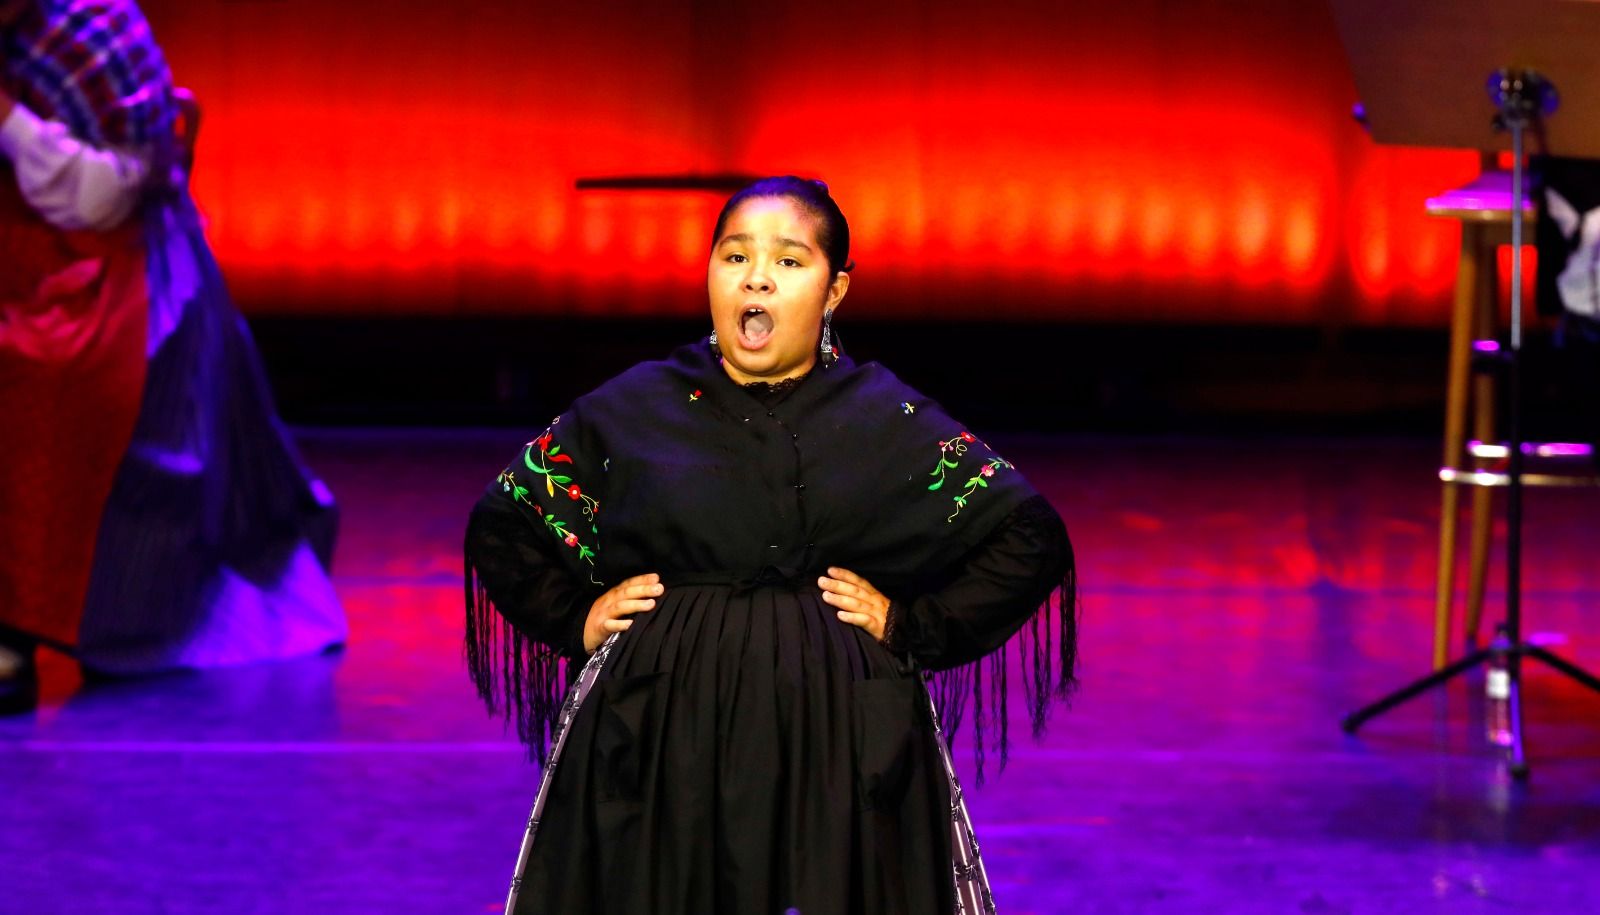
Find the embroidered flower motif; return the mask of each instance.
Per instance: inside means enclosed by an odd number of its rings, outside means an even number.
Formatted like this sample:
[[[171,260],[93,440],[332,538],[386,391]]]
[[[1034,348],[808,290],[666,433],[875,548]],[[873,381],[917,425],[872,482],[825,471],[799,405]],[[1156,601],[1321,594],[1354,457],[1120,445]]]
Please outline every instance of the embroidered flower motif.
[[[934,469],[929,475],[938,478],[928,486],[928,491],[937,491],[944,486],[947,469],[953,469],[959,466],[959,458],[967,451],[967,445],[958,436],[946,441],[940,441],[940,458]],[[951,453],[955,455],[955,459],[950,458]]]
[[[558,472],[553,465],[574,463],[573,457],[562,452],[561,446],[553,441],[554,422],[544,433],[526,444],[522,462],[528,470],[544,477],[547,497],[554,498],[558,489],[571,501],[577,502],[584,517],[589,523],[590,533],[599,534],[595,516],[599,507],[598,500],[584,492],[571,476]],[[595,550],[579,538],[578,534],[568,529],[567,522],[529,497],[531,491],[518,481],[514,471],[508,470],[499,477],[502,488],[515,500],[533,508],[549,532],[566,545],[578,549],[578,558],[590,566],[590,581],[595,584],[602,584],[594,578]]]
[[[949,439],[939,442],[940,450],[939,461],[929,475],[937,478],[928,487],[928,491],[938,491],[945,485],[948,471],[958,468],[971,443],[983,444],[970,432],[963,431]],[[952,497],[956,505],[955,511],[947,518],[947,522],[953,522],[977,490],[990,486],[988,481],[999,469],[1014,469],[1013,465],[999,457],[993,457],[978,468],[974,474],[965,484],[965,491]]]
[[[905,414],[910,415],[915,413],[915,406],[909,402],[902,402],[901,406]]]
[[[694,402],[701,398],[703,392],[699,389],[697,389],[689,395],[689,401]]]

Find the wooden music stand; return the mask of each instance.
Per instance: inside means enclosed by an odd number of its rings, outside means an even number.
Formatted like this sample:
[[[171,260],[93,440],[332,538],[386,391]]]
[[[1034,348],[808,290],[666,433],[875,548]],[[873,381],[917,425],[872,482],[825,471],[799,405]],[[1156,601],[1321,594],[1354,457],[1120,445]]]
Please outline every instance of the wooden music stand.
[[[1577,0],[1527,0],[1514,4],[1493,0],[1413,0],[1399,5],[1377,0],[1332,0],[1332,7],[1364,107],[1364,120],[1377,142],[1492,150],[1510,147],[1513,154],[1510,213],[1520,214],[1524,206],[1524,138],[1530,130],[1543,139],[1544,152],[1566,156],[1600,158],[1600,56],[1592,50],[1600,34],[1600,3]],[[1352,734],[1363,722],[1479,665],[1503,658],[1509,683],[1510,771],[1519,779],[1528,775],[1521,708],[1521,658],[1535,658],[1600,693],[1600,678],[1521,638],[1521,514],[1524,452],[1520,426],[1521,292],[1523,218],[1509,218],[1513,247],[1512,309],[1509,346],[1499,350],[1509,391],[1507,586],[1506,619],[1494,644],[1471,652],[1346,717],[1342,726]],[[1557,95],[1568,116],[1543,121],[1557,109]],[[1455,500],[1446,495],[1446,507],[1453,510]]]
[[[1491,150],[1509,149],[1509,137],[1490,128],[1494,107],[1486,107],[1485,85],[1491,73],[1503,68],[1536,70],[1559,90],[1563,114],[1543,126],[1550,154],[1600,158],[1600,4],[1589,0],[1448,0],[1330,0],[1373,139],[1382,144]]]

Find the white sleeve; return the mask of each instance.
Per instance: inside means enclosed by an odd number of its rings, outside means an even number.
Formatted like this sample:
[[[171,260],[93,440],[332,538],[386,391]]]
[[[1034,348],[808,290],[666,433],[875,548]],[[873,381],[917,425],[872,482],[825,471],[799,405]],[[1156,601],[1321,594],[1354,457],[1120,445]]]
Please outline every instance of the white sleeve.
[[[47,222],[63,230],[109,230],[124,221],[136,206],[151,168],[152,152],[134,147],[99,148],[73,137],[63,123],[42,119],[20,104],[14,104],[11,112],[0,126],[0,154],[11,160],[22,196]]]

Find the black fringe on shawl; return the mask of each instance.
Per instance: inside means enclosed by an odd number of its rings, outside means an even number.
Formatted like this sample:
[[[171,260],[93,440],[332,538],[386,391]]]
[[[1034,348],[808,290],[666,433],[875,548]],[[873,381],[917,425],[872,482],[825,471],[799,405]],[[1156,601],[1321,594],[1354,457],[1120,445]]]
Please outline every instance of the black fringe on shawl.
[[[528,747],[530,758],[542,767],[558,730],[563,701],[571,678],[578,674],[578,667],[570,665],[552,648],[522,635],[495,609],[469,558],[465,563],[465,650],[468,669],[479,696],[493,713],[501,714],[508,724],[514,720],[518,737]]]
[[[1015,648],[1031,723],[1032,737],[1038,741],[1044,734],[1053,700],[1067,701],[1077,686],[1077,627],[1079,611],[1075,565],[1070,561],[1052,602],[1049,598],[1019,632]],[[970,699],[972,707],[972,739],[977,785],[984,785],[987,753],[997,754],[1002,773],[1009,759],[1007,701],[1009,684],[1008,657],[1013,650],[1009,643],[986,657],[962,666],[929,674],[927,684],[939,714],[941,728],[953,748]],[[990,740],[985,745],[985,730]],[[987,665],[987,699],[985,679]]]
[[[530,758],[542,766],[558,731],[565,693],[579,670],[551,647],[523,636],[495,609],[469,558],[464,561],[466,663],[479,696],[492,712],[515,724],[518,736],[529,749]],[[1067,567],[1053,597],[1019,631],[1015,649],[1031,723],[1031,735],[1036,741],[1043,736],[1054,701],[1067,701],[1076,687],[1078,600],[1075,561],[1069,554]],[[953,749],[970,699],[972,704],[973,748],[977,785],[984,785],[987,753],[997,754],[1002,773],[1009,758],[1009,656],[1013,650],[1010,642],[983,659],[928,675],[928,688],[938,710],[941,728]],[[987,700],[985,696],[985,664],[988,668]]]

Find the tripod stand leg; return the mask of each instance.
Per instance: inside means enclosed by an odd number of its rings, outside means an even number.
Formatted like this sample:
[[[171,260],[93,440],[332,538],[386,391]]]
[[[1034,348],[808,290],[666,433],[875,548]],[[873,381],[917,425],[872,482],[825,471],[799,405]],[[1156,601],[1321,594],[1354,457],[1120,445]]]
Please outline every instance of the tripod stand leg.
[[[1521,652],[1526,656],[1536,658],[1563,673],[1594,691],[1600,692],[1600,679],[1582,668],[1539,646],[1525,645]]]
[[[1342,727],[1348,733],[1353,733],[1366,721],[1422,693],[1487,660],[1490,654],[1489,650],[1478,650],[1350,714],[1343,720]]]
[[[1521,699],[1521,677],[1514,669],[1519,660],[1514,655],[1510,660],[1510,664],[1513,668],[1510,680],[1508,696],[1512,741],[1508,751],[1508,768],[1512,777],[1519,780],[1525,780],[1529,774],[1526,751]]]

